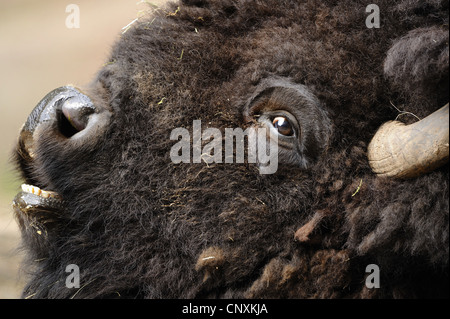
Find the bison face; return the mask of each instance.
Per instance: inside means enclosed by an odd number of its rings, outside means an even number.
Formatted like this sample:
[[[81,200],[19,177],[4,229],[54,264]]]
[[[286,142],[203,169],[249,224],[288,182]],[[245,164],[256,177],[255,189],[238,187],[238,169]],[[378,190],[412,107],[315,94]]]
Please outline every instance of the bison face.
[[[377,151],[381,149],[396,161],[390,138],[376,138],[369,149],[371,164],[367,157],[368,146],[380,125],[399,116],[392,103],[423,119],[448,101],[448,22],[446,5],[431,0],[424,12],[421,4],[383,2],[385,24],[379,29],[367,29],[365,9],[358,1],[284,1],[281,7],[279,1],[186,1],[154,11],[150,17],[141,18],[123,33],[94,81],[82,90],[67,85],[51,92],[35,107],[21,131],[15,159],[26,183],[14,201],[15,214],[22,232],[30,273],[23,297],[135,297],[158,298],[227,297],[290,297],[294,298],[448,296],[448,166],[442,166],[448,159],[448,129],[434,134],[440,141],[437,160],[428,158],[388,178],[376,175],[370,167],[386,158]],[[422,131],[429,137],[428,127],[445,127],[448,120],[448,107],[436,115],[447,114],[440,123],[435,117],[408,127],[410,132]],[[367,265],[375,264],[381,269],[381,287],[375,288],[365,284]],[[67,284],[67,266],[78,265],[81,285],[74,288]],[[267,163],[253,155],[267,152],[275,154],[276,170],[268,172]],[[409,144],[411,133],[403,133],[399,144]],[[422,146],[415,137],[406,150]],[[413,156],[407,152],[401,156],[407,163]],[[270,148],[275,140],[276,151]]]

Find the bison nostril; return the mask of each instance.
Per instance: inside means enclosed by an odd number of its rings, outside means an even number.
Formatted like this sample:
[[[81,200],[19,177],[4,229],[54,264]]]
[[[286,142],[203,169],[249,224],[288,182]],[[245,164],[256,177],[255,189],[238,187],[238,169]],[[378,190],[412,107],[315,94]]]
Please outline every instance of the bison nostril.
[[[66,137],[69,138],[81,131],[75,127],[65,115],[62,110],[57,110],[57,119],[58,129],[61,134]]]
[[[88,97],[84,95],[79,94],[68,98],[61,101],[62,105],[61,110],[58,115],[58,124],[60,131],[63,135],[67,137],[71,137],[77,133],[85,129],[87,125],[91,114],[95,113],[95,109],[92,103]]]

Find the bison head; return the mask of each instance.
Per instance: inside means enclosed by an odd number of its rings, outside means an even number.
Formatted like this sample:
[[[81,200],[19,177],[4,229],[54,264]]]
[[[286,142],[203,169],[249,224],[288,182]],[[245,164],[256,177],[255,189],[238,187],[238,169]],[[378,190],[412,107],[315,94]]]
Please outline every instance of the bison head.
[[[379,1],[381,24],[379,28],[368,28],[366,6],[361,1],[183,0],[138,19],[121,35],[108,60],[91,83],[82,89],[66,85],[49,93],[32,112],[22,130],[15,155],[25,183],[14,201],[15,214],[21,229],[30,275],[22,296],[40,298],[97,297],[191,298],[195,297],[296,298],[448,296],[448,165],[448,122],[448,107],[426,118],[448,102],[448,4],[444,1]],[[237,132],[257,132],[264,142],[276,140],[276,170],[265,175],[262,160],[251,161],[251,139]],[[81,286],[76,288],[66,286],[68,264],[79,266]],[[377,264],[382,283],[378,288],[366,284],[367,265]],[[405,123],[378,134],[368,147],[381,124],[397,118]],[[258,141],[258,154],[266,150]]]

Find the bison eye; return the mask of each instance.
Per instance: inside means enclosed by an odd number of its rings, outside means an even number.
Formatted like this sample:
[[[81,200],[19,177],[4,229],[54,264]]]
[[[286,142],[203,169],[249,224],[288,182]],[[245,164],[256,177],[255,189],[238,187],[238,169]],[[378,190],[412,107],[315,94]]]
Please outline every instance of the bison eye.
[[[273,119],[273,125],[276,130],[277,128],[278,133],[285,136],[293,136],[294,134],[294,130],[291,124],[287,118],[285,117],[280,116]]]

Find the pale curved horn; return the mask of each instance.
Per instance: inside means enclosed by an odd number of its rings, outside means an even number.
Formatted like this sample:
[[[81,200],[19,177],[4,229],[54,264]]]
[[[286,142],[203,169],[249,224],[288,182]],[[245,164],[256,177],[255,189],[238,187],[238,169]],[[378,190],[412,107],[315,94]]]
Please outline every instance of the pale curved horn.
[[[390,121],[381,126],[368,147],[368,154],[369,162],[373,172],[381,176],[400,178],[414,178],[432,171],[447,163],[449,159],[449,103],[447,105],[425,118],[413,124],[409,125],[396,121]]]

